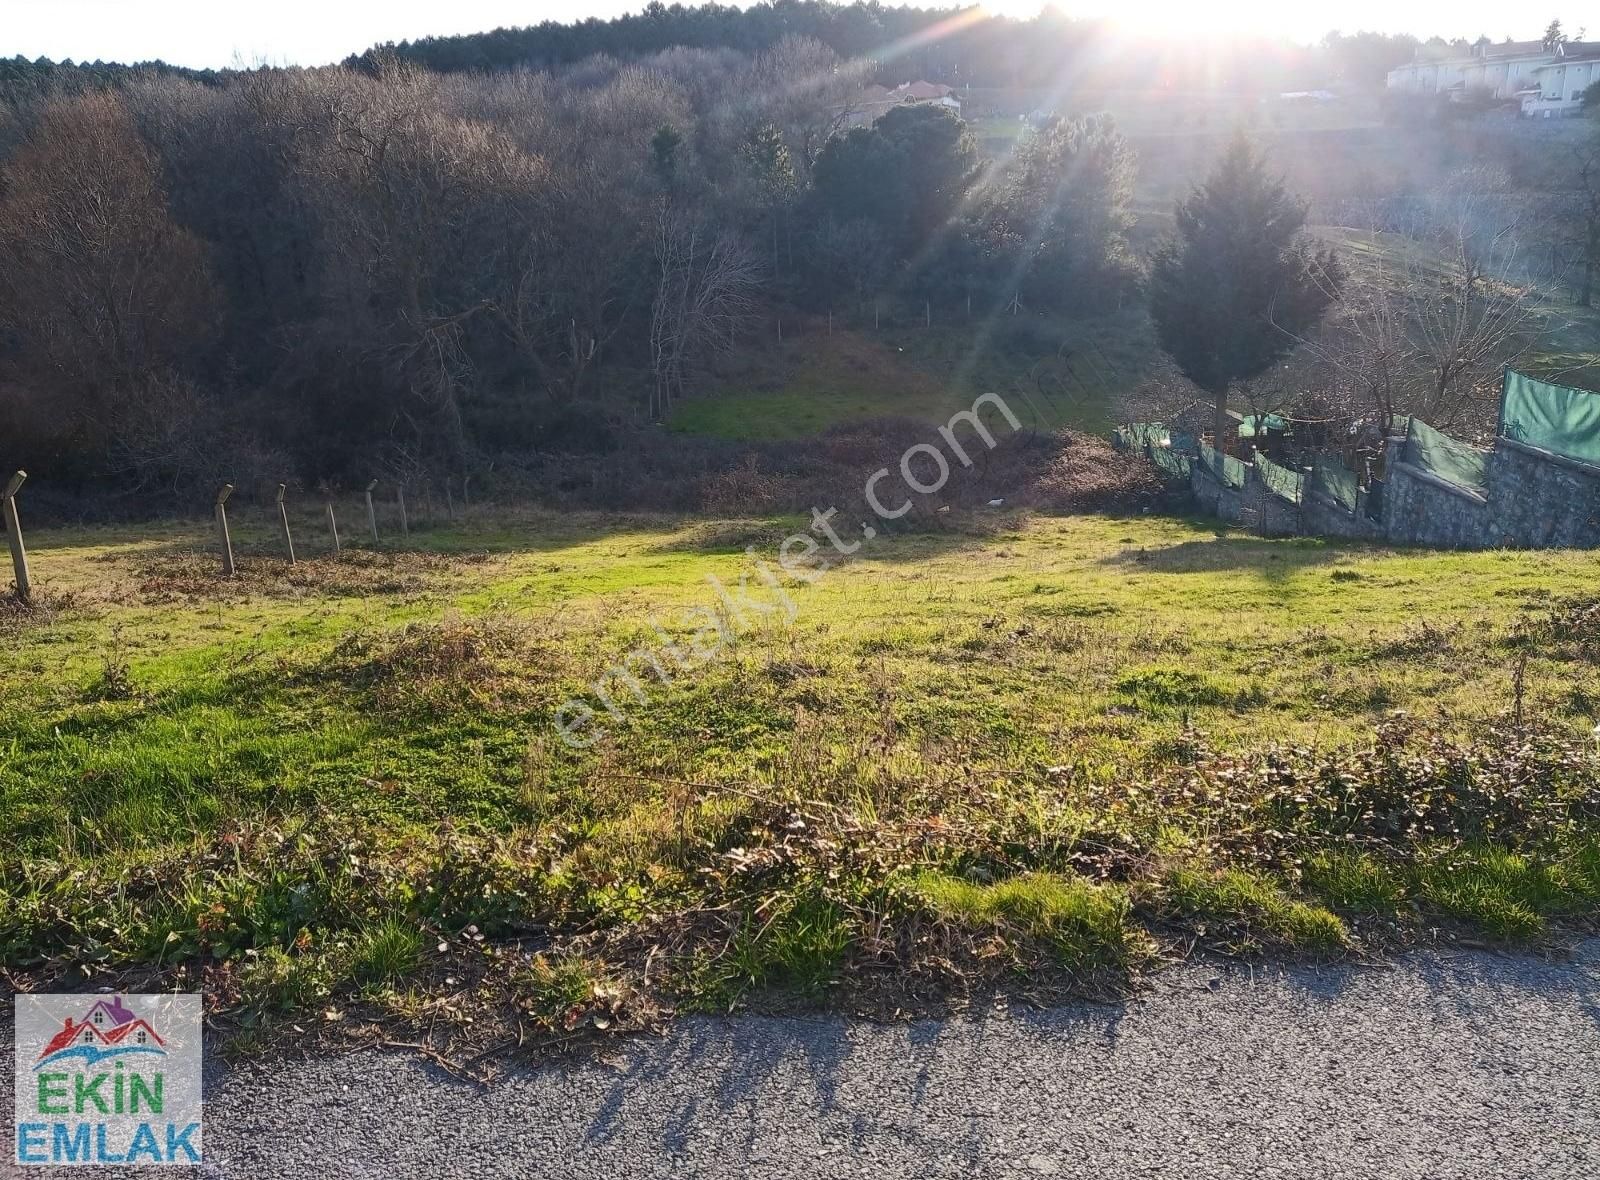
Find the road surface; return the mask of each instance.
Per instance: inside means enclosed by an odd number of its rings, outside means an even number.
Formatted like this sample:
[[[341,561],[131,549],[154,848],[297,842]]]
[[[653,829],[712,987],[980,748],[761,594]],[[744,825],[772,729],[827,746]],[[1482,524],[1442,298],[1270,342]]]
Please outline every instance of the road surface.
[[[683,1019],[666,1038],[626,1042],[610,1059],[512,1072],[488,1091],[452,1080],[411,1057],[370,1052],[214,1069],[208,1087],[203,1174],[220,1177],[728,1177],[1125,1177],[1536,1178],[1600,1177],[1600,939],[1561,962],[1473,953],[1408,958],[1391,967],[1272,971],[1189,966],[1160,975],[1153,991],[1126,1004],[968,1016],[887,1027],[833,1018]],[[6,1043],[0,1094],[11,1093],[10,1013],[0,1031]]]

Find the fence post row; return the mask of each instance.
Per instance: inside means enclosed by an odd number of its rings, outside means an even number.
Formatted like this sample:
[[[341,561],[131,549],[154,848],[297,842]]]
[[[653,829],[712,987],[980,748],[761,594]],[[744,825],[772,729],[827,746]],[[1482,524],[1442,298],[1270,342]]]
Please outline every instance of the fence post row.
[[[215,504],[215,513],[222,556],[223,573],[225,577],[235,576],[235,565],[225,506],[234,489],[234,484],[225,484],[218,493]]]
[[[18,598],[25,603],[31,601],[31,582],[27,556],[14,497],[27,479],[27,472],[18,469],[0,495],[3,500],[4,524],[10,549]]]
[[[379,481],[375,479],[368,484],[365,492],[366,504],[369,520],[369,526],[374,544],[379,543],[379,537],[373,495]]]
[[[285,504],[286,484],[280,483],[277,490],[276,501],[279,512],[280,522],[283,539],[286,547],[289,564],[294,567],[296,561],[289,521]]]

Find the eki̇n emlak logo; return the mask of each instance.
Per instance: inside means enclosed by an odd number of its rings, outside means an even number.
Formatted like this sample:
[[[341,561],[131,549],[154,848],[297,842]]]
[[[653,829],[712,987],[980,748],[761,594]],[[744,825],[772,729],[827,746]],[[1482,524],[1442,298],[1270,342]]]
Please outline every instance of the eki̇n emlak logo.
[[[199,996],[143,996],[111,996],[17,996],[17,1162],[21,1164],[192,1164],[200,1162]]]

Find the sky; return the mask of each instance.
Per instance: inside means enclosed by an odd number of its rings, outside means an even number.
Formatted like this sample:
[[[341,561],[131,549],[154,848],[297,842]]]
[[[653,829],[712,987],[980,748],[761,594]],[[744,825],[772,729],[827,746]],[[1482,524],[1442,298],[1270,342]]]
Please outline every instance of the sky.
[[[0,57],[125,61],[157,59],[192,67],[221,67],[236,64],[324,64],[382,42],[596,16],[606,18],[642,8],[644,0],[388,0],[372,3],[349,0],[274,0],[0,0]],[[1600,39],[1600,0],[1586,0],[1591,9],[1536,13],[1489,0],[1337,0],[1058,0],[1058,7],[1072,16],[1108,17],[1136,32],[1243,31],[1313,41],[1330,29],[1408,32],[1418,35],[1535,39],[1551,16],[1560,15],[1569,34],[1585,26]],[[1037,12],[1040,0],[986,0],[991,10],[1024,17]],[[921,0],[926,7],[944,0]]]

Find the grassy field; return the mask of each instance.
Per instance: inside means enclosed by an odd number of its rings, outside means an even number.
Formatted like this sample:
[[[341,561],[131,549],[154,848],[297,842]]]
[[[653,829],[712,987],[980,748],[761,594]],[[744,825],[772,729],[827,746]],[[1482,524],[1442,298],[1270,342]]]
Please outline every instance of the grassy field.
[[[793,612],[721,607],[708,573],[729,585],[802,522],[598,518],[495,511],[413,534],[412,547],[319,555],[314,518],[298,522],[307,559],[291,570],[240,510],[241,575],[222,583],[201,524],[40,534],[32,547],[43,607],[0,624],[0,920],[0,965],[31,983],[135,978],[204,986],[214,1006],[247,1027],[316,1015],[537,1038],[641,1026],[667,1007],[717,1007],[788,995],[895,1012],[993,986],[1117,990],[1160,956],[1188,948],[1339,956],[1442,936],[1529,942],[1593,913],[1600,896],[1594,727],[1600,712],[1600,625],[1593,554],[1394,552],[1308,540],[1264,541],[1177,519],[987,515],[871,544],[818,580],[783,582]],[[718,657],[664,685],[645,674],[643,704],[612,684],[622,715],[581,751],[557,738],[552,714],[633,650],[692,642],[711,616],[724,640]],[[749,599],[775,605],[778,592],[753,579]]]
[[[742,440],[801,439],[843,423],[888,416],[942,423],[981,393],[999,391],[1011,398],[1042,428],[1066,426],[1105,434],[1114,423],[1116,399],[1134,390],[1157,362],[1149,320],[1134,312],[1083,319],[1025,314],[967,319],[964,310],[946,308],[931,331],[920,320],[920,310],[873,328],[869,317],[838,315],[830,334],[825,318],[810,317],[787,322],[782,343],[773,324],[726,364],[705,393],[682,401],[669,422],[673,431]]]

